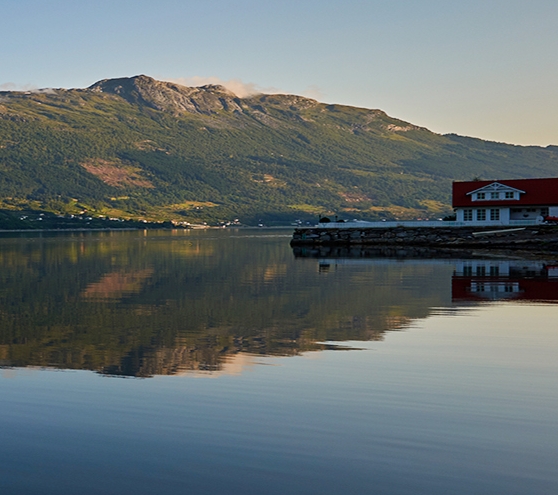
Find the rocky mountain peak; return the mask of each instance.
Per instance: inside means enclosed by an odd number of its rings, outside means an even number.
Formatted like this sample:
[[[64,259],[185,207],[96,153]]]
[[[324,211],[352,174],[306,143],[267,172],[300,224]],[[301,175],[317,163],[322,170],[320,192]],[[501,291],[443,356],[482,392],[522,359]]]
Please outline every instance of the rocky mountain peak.
[[[198,87],[198,89],[201,89],[217,93],[222,93],[227,95],[231,97],[237,97],[236,94],[235,94],[224,86],[216,84],[209,84],[202,86]]]
[[[182,113],[211,114],[220,111],[242,110],[239,99],[230,91],[223,86],[213,84],[197,87],[187,87],[176,83],[157,80],[145,75],[131,77],[101,80],[89,87],[90,91],[114,94],[119,96],[134,104],[138,104],[173,113]]]

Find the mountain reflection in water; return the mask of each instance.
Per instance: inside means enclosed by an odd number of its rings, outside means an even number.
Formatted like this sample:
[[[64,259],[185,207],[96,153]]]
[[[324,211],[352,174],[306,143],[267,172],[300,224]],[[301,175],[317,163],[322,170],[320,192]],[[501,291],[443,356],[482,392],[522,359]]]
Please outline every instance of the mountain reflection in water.
[[[385,332],[403,329],[414,320],[428,317],[432,312],[486,300],[479,287],[488,288],[484,294],[529,297],[532,290],[537,299],[558,299],[554,269],[546,263],[484,260],[460,252],[458,260],[439,252],[347,250],[338,252],[292,251],[288,246],[290,231],[216,231],[202,232],[179,231],[173,232],[131,232],[85,233],[0,239],[1,288],[0,365],[7,368],[31,366],[92,370],[106,375],[143,377],[184,373],[237,373],[257,360],[258,355],[288,356],[335,347],[334,342],[381,340]]]

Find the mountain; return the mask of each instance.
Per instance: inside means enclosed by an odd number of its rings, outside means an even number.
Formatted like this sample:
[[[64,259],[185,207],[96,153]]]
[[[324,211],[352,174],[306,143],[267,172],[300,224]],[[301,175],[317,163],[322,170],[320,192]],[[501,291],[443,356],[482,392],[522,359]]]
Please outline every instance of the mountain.
[[[294,95],[255,95],[241,99],[222,86],[213,85],[191,88],[142,76],[102,80],[85,89],[53,89],[30,92],[0,92],[0,210],[37,210],[68,214],[215,223],[237,219],[246,224],[312,219],[325,213],[358,218],[409,218],[448,214],[452,179],[541,177],[558,175],[558,148],[508,145],[453,135],[441,135],[386,115],[383,111],[329,104]]]

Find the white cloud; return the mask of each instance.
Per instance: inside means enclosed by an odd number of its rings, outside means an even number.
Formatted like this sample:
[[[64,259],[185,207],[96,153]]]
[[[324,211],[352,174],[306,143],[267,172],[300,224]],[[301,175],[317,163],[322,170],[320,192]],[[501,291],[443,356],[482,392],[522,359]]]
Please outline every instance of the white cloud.
[[[323,101],[325,97],[325,93],[323,91],[319,86],[315,85],[310,85],[302,92],[302,96],[305,96],[319,101]]]
[[[39,88],[35,85],[32,84],[18,85],[12,82],[0,83],[0,91],[15,91],[22,92],[43,93],[47,93],[51,94],[55,92],[52,88]]]
[[[264,88],[254,83],[246,83],[239,79],[223,80],[215,76],[206,77],[198,76],[191,76],[193,77],[177,78],[161,78],[163,80],[190,87],[194,87],[206,85],[208,84],[221,85],[240,97],[245,97],[262,93],[266,94],[281,93],[279,89],[271,87]]]
[[[17,89],[17,85],[11,82],[8,82],[0,84],[0,91],[14,91]]]

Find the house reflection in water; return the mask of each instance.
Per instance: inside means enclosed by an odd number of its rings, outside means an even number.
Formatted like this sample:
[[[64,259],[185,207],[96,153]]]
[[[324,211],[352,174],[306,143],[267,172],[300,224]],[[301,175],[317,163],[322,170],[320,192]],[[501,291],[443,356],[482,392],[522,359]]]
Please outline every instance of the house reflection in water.
[[[550,265],[543,262],[520,260],[460,260],[455,262],[455,269],[452,279],[452,302],[500,300],[554,301],[558,301],[558,265]]]
[[[339,265],[392,265],[396,261],[425,266],[430,265],[453,265],[453,273],[451,279],[451,301],[455,303],[518,300],[540,302],[558,302],[558,263],[545,260],[493,258],[482,257],[481,253],[464,250],[454,251],[419,249],[370,249],[323,248],[308,251],[293,250],[297,258],[318,258],[320,272],[326,273],[332,270],[336,270]]]

